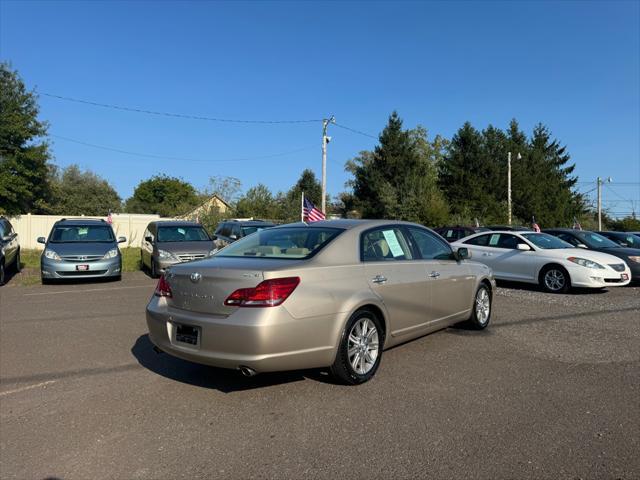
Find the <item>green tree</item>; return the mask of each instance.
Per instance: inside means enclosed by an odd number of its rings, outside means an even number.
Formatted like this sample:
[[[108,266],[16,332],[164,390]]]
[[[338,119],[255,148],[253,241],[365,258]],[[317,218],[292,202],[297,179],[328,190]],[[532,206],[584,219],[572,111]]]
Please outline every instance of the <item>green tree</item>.
[[[365,151],[347,163],[346,168],[354,177],[350,184],[359,209],[365,218],[403,219],[433,225],[444,223],[448,215],[446,204],[437,185],[437,165],[442,159],[443,147],[445,143],[441,137],[429,143],[426,130],[422,127],[412,130],[403,130],[402,121],[396,112],[393,112],[379,138],[379,144],[373,152]]]
[[[322,190],[320,182],[317,179],[313,171],[309,169],[305,169],[296,183],[286,194],[280,194],[276,197],[279,208],[278,218],[287,222],[295,222],[300,220],[301,212],[301,202],[302,192],[304,192],[305,198],[309,199],[319,210],[321,206]]]
[[[52,213],[63,215],[107,215],[109,211],[116,212],[121,211],[121,199],[115,190],[107,181],[90,171],[81,171],[77,165],[71,165],[55,176],[54,185],[54,201]]]
[[[39,140],[47,134],[47,123],[38,120],[39,108],[37,104],[37,95],[32,91],[28,91],[19,75],[6,63],[0,63],[0,213],[11,215],[29,213],[49,213],[52,190],[51,184],[52,168],[49,163],[50,155],[47,142]]]
[[[171,217],[183,214],[196,207],[200,203],[201,199],[192,185],[178,178],[161,175],[157,175],[147,180],[140,182],[134,191],[133,196],[126,201],[125,208],[126,212],[131,213],[142,213],[157,214],[167,217]]]
[[[609,223],[608,226],[611,230],[618,231],[623,231],[628,232],[633,231],[637,232],[640,231],[640,220],[634,216],[628,216],[621,219],[614,220]]]
[[[235,212],[236,216],[243,218],[251,217],[263,219],[275,219],[278,215],[278,206],[276,200],[268,187],[263,184],[259,184],[249,189],[237,202],[235,206]]]

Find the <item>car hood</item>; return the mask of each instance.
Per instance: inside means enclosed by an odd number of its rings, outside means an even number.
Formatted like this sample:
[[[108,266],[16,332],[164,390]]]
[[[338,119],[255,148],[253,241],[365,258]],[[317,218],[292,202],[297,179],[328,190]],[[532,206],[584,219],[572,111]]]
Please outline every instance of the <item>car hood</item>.
[[[602,251],[598,251],[590,249],[574,248],[565,248],[567,249],[539,250],[537,252],[550,257],[567,259],[569,257],[577,257],[589,260],[602,264],[620,264],[620,258],[614,255],[609,254]]]
[[[616,256],[620,258],[625,258],[629,256],[640,256],[640,249],[630,248],[626,247],[622,247],[616,248],[613,247],[609,248],[601,248],[596,251]]]
[[[157,249],[166,251],[175,254],[191,254],[208,253],[215,248],[212,241],[193,241],[191,242],[157,242]]]
[[[47,244],[46,248],[55,251],[59,256],[80,255],[104,255],[110,250],[117,247],[115,242],[103,243],[94,243],[70,242],[68,243],[51,243]]]

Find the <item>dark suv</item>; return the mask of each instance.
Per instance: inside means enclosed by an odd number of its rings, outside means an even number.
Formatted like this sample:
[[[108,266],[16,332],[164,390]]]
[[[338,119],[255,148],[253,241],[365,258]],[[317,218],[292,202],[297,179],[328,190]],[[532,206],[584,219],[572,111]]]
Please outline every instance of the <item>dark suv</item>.
[[[251,234],[257,231],[275,226],[275,224],[267,221],[259,220],[229,220],[219,224],[214,234],[214,244],[217,250],[243,237]]]
[[[473,234],[478,233],[485,231],[489,231],[489,229],[484,227],[456,226],[448,226],[432,229],[446,239],[447,241],[451,243],[468,236]]]
[[[8,269],[13,268],[18,273],[20,269],[20,252],[19,239],[8,219],[0,216],[0,285],[5,284],[5,274]]]

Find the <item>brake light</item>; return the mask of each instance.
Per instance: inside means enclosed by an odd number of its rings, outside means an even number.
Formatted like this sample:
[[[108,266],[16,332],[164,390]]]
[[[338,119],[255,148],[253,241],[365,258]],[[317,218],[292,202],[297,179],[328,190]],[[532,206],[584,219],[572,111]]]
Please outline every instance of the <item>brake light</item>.
[[[300,277],[288,277],[284,278],[266,280],[252,288],[244,288],[236,290],[225,300],[224,304],[228,306],[249,307],[272,307],[280,305],[285,301],[300,283]]]
[[[155,295],[161,297],[172,297],[172,293],[171,288],[164,275],[162,275],[159,280],[155,291]]]

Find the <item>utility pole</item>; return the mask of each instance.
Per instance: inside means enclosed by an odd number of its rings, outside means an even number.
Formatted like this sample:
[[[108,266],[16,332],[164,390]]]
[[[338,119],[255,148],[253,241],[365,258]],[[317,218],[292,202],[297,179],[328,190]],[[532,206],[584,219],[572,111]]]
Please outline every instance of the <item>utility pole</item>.
[[[327,136],[327,128],[330,123],[335,123],[335,119],[333,115],[328,119],[323,119],[322,151],[322,192],[321,207],[322,213],[326,215],[326,165],[327,145],[330,141],[331,137]]]
[[[601,177],[597,177],[597,201],[598,223],[598,231],[602,231],[602,186],[604,181]],[[609,177],[606,179],[607,183],[611,183],[613,178]]]
[[[508,187],[507,185],[508,191],[508,225],[511,226],[512,222],[512,198],[511,191],[512,193],[511,184],[511,152],[508,152]],[[518,153],[516,158],[519,160],[522,158],[520,153]]]

